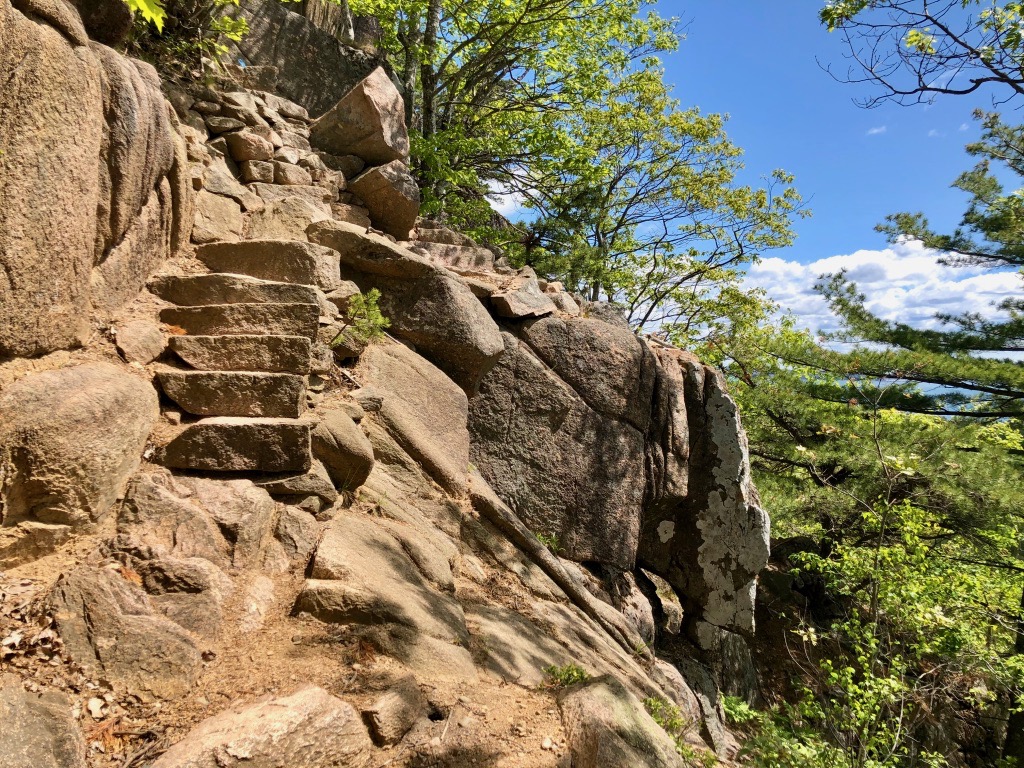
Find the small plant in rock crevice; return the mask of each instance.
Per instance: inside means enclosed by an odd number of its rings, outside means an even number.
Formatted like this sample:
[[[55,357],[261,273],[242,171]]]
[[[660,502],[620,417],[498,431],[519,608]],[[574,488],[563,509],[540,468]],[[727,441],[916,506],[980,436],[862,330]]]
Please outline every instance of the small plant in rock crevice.
[[[357,294],[349,299],[346,312],[347,320],[346,324],[330,343],[332,348],[341,344],[346,335],[351,335],[361,343],[368,344],[383,338],[386,330],[391,324],[390,319],[383,315],[379,307],[380,291],[375,288],[364,294]]]
[[[558,689],[589,680],[591,676],[583,668],[573,663],[562,666],[549,665],[543,669],[545,677],[543,687],[551,689]]]
[[[556,534],[535,533],[537,540],[553,554],[557,555],[561,549],[559,540]]]
[[[685,737],[696,725],[695,721],[684,716],[679,707],[661,698],[652,697],[644,700],[644,707],[654,720],[673,740],[677,754],[690,766],[694,768],[709,768],[718,764],[717,758],[709,751],[692,746],[685,741]]]

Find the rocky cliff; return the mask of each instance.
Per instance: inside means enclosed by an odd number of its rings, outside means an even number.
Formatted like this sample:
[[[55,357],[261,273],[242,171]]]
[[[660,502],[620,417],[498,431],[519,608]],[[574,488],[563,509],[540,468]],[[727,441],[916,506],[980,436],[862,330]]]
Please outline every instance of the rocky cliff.
[[[751,483],[745,436],[721,376],[691,355],[636,336],[613,306],[585,302],[451,230],[418,218],[419,193],[409,171],[403,100],[387,75],[307,20],[274,4],[243,3],[242,12],[272,15],[273,31],[254,31],[248,45],[278,57],[276,82],[297,81],[296,52],[323,45],[346,59],[351,81],[318,89],[315,102],[301,84],[280,89],[162,85],[151,69],[108,48],[125,29],[118,5],[58,0],[0,0],[0,265],[0,674],[1,750],[17,766],[333,766],[338,765],[677,766],[704,748],[728,762],[736,748],[721,720],[719,687],[748,671],[756,579],[768,555],[768,521]],[[369,343],[353,331],[351,301],[376,288],[391,335]],[[674,702],[688,723],[675,744],[645,711],[645,698]]]

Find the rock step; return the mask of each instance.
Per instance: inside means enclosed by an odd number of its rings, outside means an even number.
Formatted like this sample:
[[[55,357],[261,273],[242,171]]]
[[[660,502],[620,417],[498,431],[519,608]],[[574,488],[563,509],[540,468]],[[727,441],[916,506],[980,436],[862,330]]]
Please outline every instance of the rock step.
[[[299,336],[315,339],[319,328],[319,307],[314,304],[272,303],[240,303],[164,308],[160,313],[161,322],[183,329],[186,333],[202,336],[245,335]]]
[[[216,274],[181,276],[164,276],[155,278],[148,283],[149,290],[160,298],[180,306],[196,306],[226,304],[270,303],[287,303],[318,304],[316,289],[311,285],[263,280],[246,275],[220,273]]]
[[[169,347],[181,360],[196,369],[207,371],[259,371],[307,374],[311,371],[311,340],[303,336],[247,335],[215,336],[187,335],[170,337]]]
[[[188,413],[201,416],[230,416],[298,418],[305,409],[306,382],[304,376],[287,373],[165,370],[158,372],[157,376],[166,395]]]
[[[434,242],[422,240],[415,243],[413,249],[421,252],[449,267],[455,269],[494,271],[495,254],[488,249],[480,246]]]
[[[340,282],[340,255],[329,247],[309,242],[292,240],[250,240],[241,242],[219,242],[198,246],[197,257],[213,271],[227,273],[239,273],[266,280],[316,286],[326,291],[334,290]]]
[[[159,458],[165,466],[176,469],[222,472],[305,472],[312,466],[311,443],[312,423],[307,421],[272,418],[214,417],[204,419],[187,427],[162,449]]]

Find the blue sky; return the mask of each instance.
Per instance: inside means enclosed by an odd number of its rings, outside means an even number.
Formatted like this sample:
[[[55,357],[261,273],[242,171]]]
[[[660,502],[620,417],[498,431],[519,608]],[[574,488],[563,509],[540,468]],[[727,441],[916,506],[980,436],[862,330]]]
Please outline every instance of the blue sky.
[[[937,228],[956,226],[967,197],[949,186],[959,173],[975,164],[962,148],[980,134],[971,112],[977,107],[991,109],[991,95],[939,98],[934,104],[909,107],[887,104],[868,110],[855,105],[853,99],[873,93],[869,86],[838,83],[819,67],[817,60],[846,71],[840,37],[828,34],[816,20],[821,0],[705,0],[699,3],[665,0],[656,6],[661,14],[681,16],[687,34],[678,52],[665,58],[666,78],[683,104],[730,115],[727,131],[734,142],[745,150],[746,183],[757,183],[760,176],[779,166],[796,175],[796,185],[814,214],[795,223],[798,238],[792,247],[777,252],[750,273],[749,284],[763,287],[814,327],[832,325],[810,287],[821,270],[851,267],[872,308],[890,317],[926,325],[933,312],[981,308],[1019,289],[1019,280],[1011,274],[993,280],[979,279],[978,273],[936,268],[933,256],[913,246],[891,249],[873,228],[888,212],[923,210]]]

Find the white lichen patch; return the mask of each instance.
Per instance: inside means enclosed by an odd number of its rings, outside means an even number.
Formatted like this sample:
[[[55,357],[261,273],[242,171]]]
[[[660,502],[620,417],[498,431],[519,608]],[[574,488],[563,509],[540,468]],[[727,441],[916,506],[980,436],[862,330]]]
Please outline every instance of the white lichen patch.
[[[675,533],[675,529],[676,525],[674,521],[668,520],[664,520],[658,525],[657,534],[662,544],[666,543],[674,537]]]

